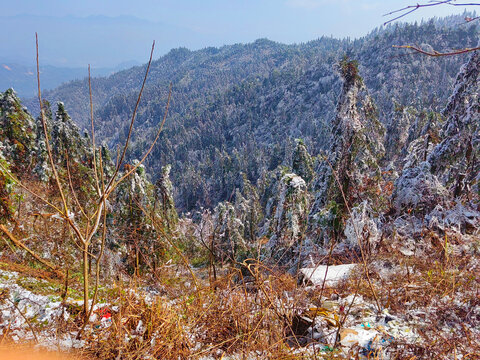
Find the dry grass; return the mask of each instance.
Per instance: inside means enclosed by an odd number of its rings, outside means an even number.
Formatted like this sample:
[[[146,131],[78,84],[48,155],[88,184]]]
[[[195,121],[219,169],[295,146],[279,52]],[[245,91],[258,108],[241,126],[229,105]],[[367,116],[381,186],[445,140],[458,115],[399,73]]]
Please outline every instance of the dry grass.
[[[369,268],[376,292],[383,307],[393,314],[416,324],[415,330],[419,335],[421,340],[415,344],[394,340],[389,347],[393,359],[448,359],[480,359],[480,341],[477,336],[480,325],[480,261],[475,254],[445,255],[445,249],[438,250],[438,246],[429,246],[419,256],[406,256],[392,249],[376,255]],[[343,287],[335,289],[340,296],[348,296],[355,284],[359,283],[358,294],[364,298],[373,301],[370,288],[361,276],[353,276]],[[432,240],[425,236],[424,241]],[[472,331],[476,328],[477,334]]]
[[[85,334],[85,346],[82,352],[83,357],[105,359],[202,359],[227,357],[261,359],[302,359],[355,358],[361,355],[361,348],[342,355],[339,351],[327,352],[299,352],[301,339],[293,337],[293,317],[303,312],[312,304],[319,307],[328,299],[344,298],[355,293],[374,305],[370,286],[361,272],[334,287],[305,289],[297,284],[297,280],[288,274],[270,269],[260,264],[250,267],[251,272],[237,267],[226,268],[220,273],[216,282],[210,285],[207,280],[201,280],[203,270],[196,269],[198,287],[192,286],[191,275],[180,265],[165,268],[162,274],[157,274],[154,279],[145,277],[135,279],[127,286],[117,285],[104,300],[108,301],[112,316],[112,324],[109,328],[97,327],[98,321]],[[479,341],[472,330],[480,325],[480,315],[472,310],[480,306],[479,285],[480,268],[475,257],[451,256],[447,259],[435,250],[427,256],[407,257],[389,250],[386,254],[380,253],[369,265],[371,279],[381,306],[405,321],[421,318],[415,331],[422,337],[420,342],[410,343],[394,340],[388,347],[393,359],[435,359],[452,358],[477,359],[480,352]],[[162,290],[161,295],[150,297],[143,290],[153,282]],[[64,333],[78,328],[81,323],[81,311],[76,319],[63,327]],[[347,309],[343,309],[340,318],[350,316]],[[350,318],[339,326],[347,326]]]
[[[87,345],[84,351],[85,355],[93,358],[104,359],[134,359],[147,357],[162,359],[188,359],[190,354],[189,347],[189,341],[180,316],[174,309],[163,301],[157,300],[150,304],[131,295],[122,295],[116,303],[119,311],[112,313],[112,325],[107,329],[90,332],[86,338]]]
[[[106,328],[98,321],[86,329],[82,357],[96,359],[216,359],[232,357],[240,359],[300,359],[359,358],[363,349],[355,348],[349,352],[333,342],[326,345],[338,347],[335,351],[323,352],[311,348],[312,340],[295,337],[295,315],[307,312],[310,306],[322,307],[326,300],[335,301],[356,294],[374,306],[372,286],[381,307],[406,322],[416,322],[415,330],[421,338],[420,342],[410,343],[394,340],[388,346],[390,357],[394,359],[480,359],[480,343],[474,330],[480,328],[480,314],[474,310],[480,306],[480,265],[478,261],[478,251],[461,251],[465,246],[464,240],[448,235],[447,240],[433,233],[425,232],[415,256],[405,256],[393,245],[396,240],[384,239],[381,248],[366,258],[370,285],[363,270],[333,287],[307,289],[297,284],[297,279],[281,270],[256,262],[228,265],[218,269],[217,280],[211,283],[207,268],[194,269],[193,273],[186,268],[185,261],[192,263],[194,259],[175,255],[177,260],[130,280],[129,285],[112,284],[112,278],[103,278],[102,283],[108,285],[101,293],[100,301],[108,303],[112,314],[111,326]],[[65,240],[63,222],[42,218],[36,219],[30,214],[42,211],[42,205],[27,194],[23,194],[25,202],[16,214],[19,226],[14,232],[40,254],[45,248],[65,267],[70,268],[69,288],[81,290],[80,266],[71,255],[76,250],[70,240]],[[19,252],[12,253],[3,242],[4,262],[0,268],[53,282],[61,287],[62,283]],[[49,325],[60,336],[78,331],[82,323],[81,310],[66,303],[66,309],[72,315],[68,321]],[[329,330],[334,333],[351,325],[353,318],[347,307],[338,312],[340,326]],[[334,254],[323,262],[336,263],[349,262],[360,257],[354,253],[344,257]],[[146,287],[156,288],[156,297],[145,291]],[[47,185],[41,192],[53,199],[55,194],[49,194]]]
[[[224,274],[213,286],[206,285],[200,289],[184,289],[182,296],[176,298],[158,297],[150,304],[134,295],[122,295],[114,302],[120,308],[113,318],[113,325],[94,336],[90,336],[87,340],[88,345],[85,354],[104,359],[120,357],[127,359],[141,358],[147,354],[159,359],[195,359],[243,354],[255,358],[295,359],[292,352],[286,341],[286,335],[292,315],[296,310],[296,301],[289,296],[296,291],[296,281],[291,277],[284,274],[277,276],[270,274],[266,278],[259,272],[256,279],[248,283],[243,282],[241,273],[237,268]],[[139,327],[140,320],[143,325]]]

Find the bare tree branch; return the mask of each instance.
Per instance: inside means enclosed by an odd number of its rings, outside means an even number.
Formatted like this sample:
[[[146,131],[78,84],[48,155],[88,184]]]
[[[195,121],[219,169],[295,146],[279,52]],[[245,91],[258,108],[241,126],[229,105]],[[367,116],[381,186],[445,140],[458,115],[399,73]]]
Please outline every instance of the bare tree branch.
[[[97,296],[100,273],[100,262],[103,256],[105,247],[107,222],[107,199],[109,195],[119,184],[123,180],[144,162],[158,140],[166,119],[172,90],[172,86],[170,86],[165,115],[153,143],[143,158],[127,175],[123,176],[117,182],[116,179],[126,154],[140,102],[147,79],[152,60],[155,42],[153,42],[149,60],[130,123],[129,132],[121,154],[117,159],[115,172],[107,183],[104,177],[102,157],[101,152],[98,157],[99,163],[97,167],[97,156],[96,152],[94,119],[90,69],[89,75],[90,116],[92,135],[93,164],[92,169],[95,175],[95,185],[98,198],[90,216],[87,215],[87,207],[81,204],[76,194],[71,176],[68,154],[66,153],[68,182],[65,191],[68,191],[69,184],[75,200],[73,206],[78,206],[82,214],[86,219],[85,224],[77,224],[68,209],[68,204],[60,177],[57,171],[50,144],[48,130],[42,102],[41,93],[38,47],[38,34],[36,34],[36,51],[38,95],[40,106],[41,119],[49,160],[63,205],[63,211],[19,182],[0,162],[0,168],[10,177],[24,189],[56,210],[68,225],[70,231],[73,230],[75,236],[73,242],[76,246],[81,248],[83,269],[84,321],[84,326],[78,334],[79,338],[92,312]],[[96,258],[96,272],[95,291],[92,305],[89,307],[89,277],[88,264],[90,258]],[[101,223],[103,223],[103,230],[101,236],[101,245],[100,252],[95,256],[89,251],[89,247],[98,231]]]
[[[69,158],[67,150],[65,150],[66,166],[67,173],[69,182],[70,188],[72,192],[75,202],[79,208],[82,214],[86,219],[88,222],[89,218],[85,211],[83,207],[80,203],[76,194],[76,192],[74,188],[73,183],[71,176],[70,166],[69,162]]]
[[[46,260],[43,259],[32,250],[25,245],[24,243],[17,239],[15,237],[5,226],[0,224],[0,230],[18,247],[26,251],[36,260],[45,266],[49,268],[58,276],[63,278],[65,276],[57,267]]]
[[[389,12],[383,16],[388,16],[399,13],[401,14],[385,22],[384,25],[388,24],[394,21],[404,17],[422,8],[442,5],[459,6],[480,6],[480,3],[476,2],[464,2],[460,3],[455,0],[432,0],[427,3],[412,5],[396,10]],[[412,50],[417,53],[432,57],[441,57],[458,55],[475,51],[480,49],[480,47],[470,48],[465,48],[456,50],[439,52],[435,50],[430,51],[422,50],[419,46],[407,45],[394,45],[393,48],[403,48]],[[480,19],[480,15],[473,18],[465,17],[465,23],[458,24],[461,25]]]
[[[431,1],[427,3],[421,4],[417,3],[416,5],[412,5],[396,10],[395,10],[383,15],[388,16],[399,13],[401,14],[385,22],[383,25],[385,25],[404,17],[422,8],[437,6],[441,5],[460,6],[480,6],[480,3],[470,2],[472,3],[457,3],[456,0],[441,0],[437,1]],[[476,19],[472,19],[472,21]]]
[[[37,344],[39,343],[37,335],[31,323],[26,316],[19,308],[16,303],[8,298],[8,296],[4,298],[10,303],[12,304],[12,305],[18,312],[25,321],[29,327]]]
[[[155,138],[150,147],[140,161],[134,166],[116,182],[114,184],[111,189],[107,189],[107,196],[126,178],[136,170],[146,159],[153,149],[158,140],[161,133],[163,129],[167,116],[171,98],[172,90],[172,84],[170,84],[169,92],[165,111],[163,119],[158,130]]]
[[[107,193],[114,182],[117,175],[119,171],[125,156],[129,143],[138,109],[141,98],[147,78],[152,60],[155,45],[155,41],[153,41],[149,60],[143,81],[136,103],[129,126],[129,130],[122,153],[118,161],[114,174],[106,187]],[[103,201],[103,199],[100,200]]]
[[[435,50],[430,51],[426,51],[417,46],[405,45],[393,45],[394,48],[401,48],[414,50],[416,52],[425,55],[433,57],[441,57],[458,55],[475,51],[480,50],[480,47],[462,49],[449,52],[439,52]]]
[[[91,82],[90,63],[88,66],[88,77],[89,91],[90,113],[91,123],[92,139],[93,161],[93,167],[94,171],[95,183],[98,195],[100,196],[101,194],[99,183],[97,168],[96,161],[96,153],[95,134],[94,121],[93,108],[92,91]]]
[[[60,182],[59,176],[57,172],[52,153],[49,141],[48,131],[44,113],[43,104],[41,96],[40,76],[39,65],[38,37],[38,33],[35,33],[36,37],[36,56],[37,76],[38,94],[38,98],[40,106],[40,116],[43,127],[45,137],[45,141],[49,159],[58,189],[61,196],[64,207],[64,212],[61,212],[61,215],[65,218],[69,218],[67,202]]]

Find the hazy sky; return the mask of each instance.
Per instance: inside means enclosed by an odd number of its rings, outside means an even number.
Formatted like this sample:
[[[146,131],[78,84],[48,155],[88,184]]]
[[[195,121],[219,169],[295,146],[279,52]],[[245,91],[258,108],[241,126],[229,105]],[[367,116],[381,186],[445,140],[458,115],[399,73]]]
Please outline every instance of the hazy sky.
[[[144,52],[138,53],[140,48],[148,49],[153,38],[157,41],[157,57],[165,53],[172,47],[185,46],[194,49],[210,46],[218,46],[240,42],[250,42],[263,37],[284,43],[303,42],[315,39],[323,35],[338,37],[361,37],[390,18],[382,16],[388,12],[418,2],[407,0],[80,0],[17,0],[13,1],[0,1],[0,26],[23,28],[23,33],[12,39],[11,44],[0,45],[0,57],[12,57],[15,53],[20,57],[25,43],[25,52],[32,47],[32,31],[38,31],[43,41],[44,51],[49,62],[76,66],[85,62],[80,55],[70,55],[69,47],[77,46],[78,53],[90,51],[90,61],[101,66],[110,66],[128,60],[144,61]],[[423,17],[440,16],[462,12],[464,8],[449,6],[439,6],[420,10],[404,19],[410,21],[419,20]],[[65,23],[73,21],[65,17],[89,17],[97,15],[113,17],[130,16],[129,20],[117,19],[103,29],[100,20],[91,19],[83,25],[77,18],[75,26]],[[58,52],[61,43],[65,51],[65,56],[54,58],[49,51]],[[98,53],[98,59],[92,59],[92,53]],[[90,40],[91,49],[85,48]],[[102,42],[109,45],[102,49]],[[141,21],[133,21],[132,16]],[[106,54],[114,52],[111,57]]]

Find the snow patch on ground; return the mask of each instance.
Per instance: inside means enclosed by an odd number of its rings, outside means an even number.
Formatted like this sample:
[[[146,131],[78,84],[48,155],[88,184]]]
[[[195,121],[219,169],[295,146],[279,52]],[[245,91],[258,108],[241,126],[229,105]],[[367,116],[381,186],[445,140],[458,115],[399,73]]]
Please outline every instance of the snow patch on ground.
[[[331,286],[336,284],[340,281],[347,278],[351,272],[358,264],[343,264],[341,265],[333,265],[329,266],[325,265],[319,265],[315,267],[304,268],[300,269],[302,275],[305,282],[310,282],[314,285],[322,286],[324,279],[326,285]]]

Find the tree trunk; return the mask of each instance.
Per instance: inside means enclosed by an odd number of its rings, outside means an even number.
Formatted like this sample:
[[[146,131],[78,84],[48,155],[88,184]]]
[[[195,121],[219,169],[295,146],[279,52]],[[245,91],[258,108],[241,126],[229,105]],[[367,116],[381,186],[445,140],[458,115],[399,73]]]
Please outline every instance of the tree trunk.
[[[87,319],[88,315],[89,307],[88,309],[89,303],[88,305],[89,297],[89,262],[88,249],[88,245],[84,245],[83,254],[83,265],[84,287],[84,309],[85,323],[90,319]]]

